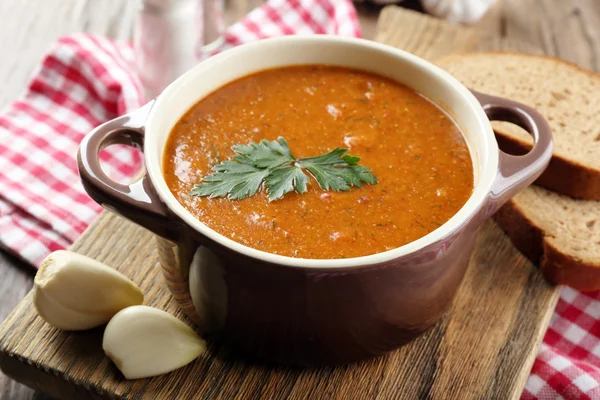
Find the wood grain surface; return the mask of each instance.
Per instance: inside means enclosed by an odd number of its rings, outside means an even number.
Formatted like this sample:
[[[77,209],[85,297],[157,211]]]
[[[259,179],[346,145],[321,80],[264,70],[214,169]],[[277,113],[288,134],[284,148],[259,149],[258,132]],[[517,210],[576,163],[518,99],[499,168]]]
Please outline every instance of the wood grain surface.
[[[153,379],[126,381],[103,354],[101,348],[102,329],[76,333],[65,333],[49,327],[34,312],[29,294],[0,327],[0,364],[7,374],[24,383],[59,398],[223,398],[228,399],[267,398],[312,399],[329,398],[350,399],[429,398],[452,399],[477,398],[517,398],[520,394],[557,299],[558,289],[545,283],[535,268],[519,254],[493,222],[488,221],[481,230],[469,269],[449,314],[432,329],[412,343],[386,356],[349,366],[333,368],[303,369],[259,364],[239,359],[226,348],[211,345],[207,354],[185,368]],[[74,250],[112,265],[139,284],[146,296],[146,303],[166,310],[184,319],[166,288],[159,270],[156,250],[150,233],[109,213],[104,213],[73,246]],[[419,14],[389,7],[382,12],[378,40],[416,53],[426,58],[447,54],[450,48],[462,51],[473,48],[481,37],[476,30],[445,24]],[[399,26],[411,34],[397,34]]]
[[[473,398],[500,399],[518,398],[536,352],[534,347],[540,340],[553,309],[557,291],[545,283],[538,272],[514,248],[493,222],[488,221],[481,231],[470,267],[449,315],[431,330],[411,344],[386,356],[362,363],[336,368],[298,369],[257,364],[238,359],[225,348],[210,346],[209,352],[199,360],[173,373],[152,379],[126,381],[103,354],[101,348],[102,328],[86,332],[68,333],[51,328],[38,317],[32,307],[30,293],[0,327],[0,364],[7,374],[28,385],[58,398],[71,399],[142,398],[307,399],[357,399],[424,398],[457,399]],[[186,320],[165,288],[154,247],[152,234],[109,213],[104,213],[74,246],[74,250],[112,265],[138,283],[146,296],[146,304],[166,310]]]

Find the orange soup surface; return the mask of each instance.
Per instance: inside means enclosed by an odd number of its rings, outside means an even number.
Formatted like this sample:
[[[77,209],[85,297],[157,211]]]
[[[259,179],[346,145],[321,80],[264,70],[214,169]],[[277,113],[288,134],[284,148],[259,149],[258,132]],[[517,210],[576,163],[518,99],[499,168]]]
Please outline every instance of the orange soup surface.
[[[165,148],[163,171],[168,186],[180,203],[203,223],[225,236],[247,246],[271,253],[299,258],[328,259],[364,256],[396,248],[422,237],[442,225],[460,209],[471,195],[474,181],[472,161],[464,137],[449,116],[429,100],[407,87],[381,76],[361,71],[329,66],[294,66],[263,71],[244,77],[217,90],[193,106],[174,126]],[[337,147],[348,149],[350,154],[361,158],[360,164],[370,168],[379,180],[377,184],[354,187],[345,192],[323,191],[311,175],[307,193],[289,193],[282,199],[269,202],[265,190],[241,200],[192,196],[190,192],[211,170],[214,165],[233,156],[232,145],[276,139],[281,136],[286,139],[293,155],[297,158],[319,156]]]

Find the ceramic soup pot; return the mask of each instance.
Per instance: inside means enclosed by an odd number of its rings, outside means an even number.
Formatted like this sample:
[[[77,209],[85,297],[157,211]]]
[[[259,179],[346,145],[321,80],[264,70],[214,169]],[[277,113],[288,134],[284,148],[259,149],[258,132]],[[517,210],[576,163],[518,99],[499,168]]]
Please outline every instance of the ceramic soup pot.
[[[408,342],[437,322],[449,308],[464,275],[480,225],[508,199],[535,180],[547,166],[552,154],[552,137],[548,124],[535,110],[512,101],[472,92],[450,75],[434,65],[412,54],[371,41],[325,36],[297,36],[264,40],[229,50],[202,62],[168,86],[160,96],[136,111],[105,123],[86,136],[80,147],[78,160],[82,182],[90,196],[106,208],[154,232],[157,236],[156,244],[166,281],[175,298],[202,332],[211,333],[242,353],[277,362],[306,365],[346,363],[386,353]],[[170,131],[183,114],[202,98],[231,81],[263,69],[302,64],[325,64],[367,70],[403,83],[428,97],[451,115],[463,131],[474,163],[475,179],[474,190],[466,203],[450,220],[426,236],[398,248],[373,255],[346,259],[302,259],[271,254],[247,247],[221,235],[200,222],[179,203],[166,185],[162,172],[163,149]],[[133,184],[121,184],[110,179],[101,169],[97,153],[103,148],[116,142],[143,148],[146,173]],[[511,156],[499,150],[489,120],[505,120],[519,125],[533,135],[535,144],[527,155]]]

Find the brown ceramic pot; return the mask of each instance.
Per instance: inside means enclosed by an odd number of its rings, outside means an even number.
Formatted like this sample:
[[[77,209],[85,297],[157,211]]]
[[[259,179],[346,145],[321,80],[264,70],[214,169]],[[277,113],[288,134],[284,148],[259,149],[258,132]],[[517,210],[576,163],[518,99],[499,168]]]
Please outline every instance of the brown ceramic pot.
[[[552,155],[551,131],[545,120],[533,109],[511,101],[471,92],[443,70],[415,56],[394,48],[364,40],[321,36],[270,39],[230,50],[201,63],[169,86],[160,96],[137,111],[101,125],[86,137],[80,146],[79,165],[82,181],[90,196],[108,209],[158,234],[157,246],[166,279],[173,295],[202,331],[215,333],[233,347],[260,358],[294,364],[333,364],[350,362],[385,353],[406,343],[434,324],[449,308],[466,269],[479,225],[510,197],[534,181],[546,167]],[[373,255],[348,259],[320,260],[300,259],[270,254],[241,245],[217,233],[198,221],[180,205],[167,187],[162,174],[162,153],[168,134],[180,117],[202,97],[234,79],[262,69],[299,64],[329,64],[369,70],[408,85],[437,103],[451,115],[462,129],[474,160],[475,182],[473,194],[462,208],[446,223],[426,236],[396,249]],[[105,175],[99,165],[98,152],[114,142],[143,147],[147,173],[132,185],[117,184]],[[533,134],[535,144],[531,152],[523,156],[508,155],[498,149],[489,119],[512,121]]]

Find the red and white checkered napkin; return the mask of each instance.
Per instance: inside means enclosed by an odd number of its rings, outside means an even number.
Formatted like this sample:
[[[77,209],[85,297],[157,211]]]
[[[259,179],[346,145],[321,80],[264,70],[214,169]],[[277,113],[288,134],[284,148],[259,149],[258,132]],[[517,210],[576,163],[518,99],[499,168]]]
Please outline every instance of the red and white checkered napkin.
[[[600,399],[600,291],[583,293],[567,287],[563,287],[559,301],[528,380],[522,398],[527,399]]]
[[[98,124],[139,107],[144,101],[138,80],[133,71],[133,54],[130,45],[95,36],[81,34],[63,38],[52,48],[35,74],[23,97],[12,104],[0,114],[0,244],[34,265],[38,265],[49,252],[66,247],[76,239],[102,209],[84,193],[76,169],[76,152],[81,139]],[[600,398],[600,292],[584,294],[565,287],[522,398],[565,399]],[[228,30],[221,50],[246,42],[277,35],[323,33],[351,36],[360,36],[356,13],[350,0],[271,0]],[[110,175],[119,180],[131,176],[140,168],[141,156],[125,146],[114,150],[102,152],[101,157]]]

